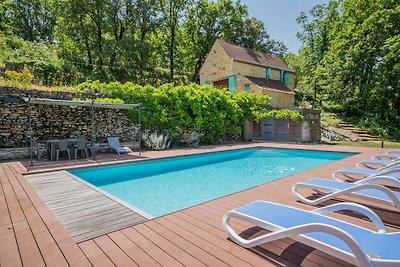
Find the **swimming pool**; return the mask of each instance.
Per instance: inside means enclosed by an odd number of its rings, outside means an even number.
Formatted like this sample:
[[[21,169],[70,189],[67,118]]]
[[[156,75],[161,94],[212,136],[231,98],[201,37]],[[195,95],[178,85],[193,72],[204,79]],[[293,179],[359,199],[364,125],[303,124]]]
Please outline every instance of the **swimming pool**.
[[[69,170],[70,173],[146,213],[156,217],[176,211],[220,197],[272,181],[312,168],[348,157],[354,154],[332,152],[301,150],[261,148],[253,148],[171,158],[145,161],[131,163]]]

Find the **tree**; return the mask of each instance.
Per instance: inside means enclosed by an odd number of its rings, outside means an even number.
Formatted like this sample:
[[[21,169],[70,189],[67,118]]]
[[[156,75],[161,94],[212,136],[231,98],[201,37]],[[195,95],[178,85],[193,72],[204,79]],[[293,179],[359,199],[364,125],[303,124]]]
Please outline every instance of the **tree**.
[[[29,41],[37,41],[41,40],[48,41],[53,41],[53,29],[55,22],[54,14],[52,12],[52,1],[36,0],[11,0],[8,5],[6,4],[7,9],[6,13],[9,17],[13,32],[20,37]]]
[[[169,63],[170,77],[170,81],[174,81],[175,62],[174,62],[176,54],[176,46],[177,34],[179,25],[179,21],[183,15],[183,11],[187,8],[191,1],[189,0],[158,0],[162,16],[162,21],[165,28],[165,39],[168,52]]]

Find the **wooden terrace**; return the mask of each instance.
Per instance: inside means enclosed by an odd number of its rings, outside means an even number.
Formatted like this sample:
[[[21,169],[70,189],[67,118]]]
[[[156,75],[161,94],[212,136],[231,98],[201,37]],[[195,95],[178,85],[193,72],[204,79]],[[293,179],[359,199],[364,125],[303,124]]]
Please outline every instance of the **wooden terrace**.
[[[252,249],[244,249],[229,240],[222,227],[221,221],[224,213],[251,201],[261,199],[298,207],[310,211],[313,207],[296,202],[290,191],[292,184],[311,177],[329,178],[332,172],[342,167],[352,166],[360,160],[368,158],[377,153],[382,153],[384,149],[317,145],[303,145],[255,143],[188,149],[172,150],[157,152],[152,151],[144,152],[140,157],[136,154],[119,156],[109,154],[99,155],[96,161],[90,160],[73,162],[69,161],[59,161],[56,165],[45,162],[41,162],[28,170],[29,163],[22,161],[6,162],[0,163],[0,266],[124,266],[342,266],[349,266],[345,262],[302,244],[289,239],[280,240]],[[230,195],[167,215],[150,220],[77,243],[62,225],[26,178],[26,174],[39,173],[71,168],[76,166],[97,165],[125,161],[131,161],[241,148],[255,146],[336,151],[360,153],[351,157]],[[393,209],[377,205],[373,207],[389,227],[390,231],[398,231],[400,223],[399,214]],[[335,217],[372,229],[372,224],[356,215],[334,213]],[[262,230],[234,221],[234,227],[248,237],[263,234]]]

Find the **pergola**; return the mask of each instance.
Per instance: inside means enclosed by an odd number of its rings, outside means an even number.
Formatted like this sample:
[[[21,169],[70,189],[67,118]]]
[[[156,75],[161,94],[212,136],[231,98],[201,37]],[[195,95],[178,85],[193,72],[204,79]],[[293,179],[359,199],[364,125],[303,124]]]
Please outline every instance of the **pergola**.
[[[134,108],[138,110],[138,116],[139,138],[139,155],[141,152],[141,142],[140,138],[141,118],[141,111],[143,107],[141,103],[137,104],[129,104],[107,103],[95,102],[94,98],[90,101],[78,101],[64,100],[54,99],[40,98],[25,97],[21,98],[28,104],[28,113],[29,135],[30,156],[31,162],[31,166],[33,166],[33,155],[32,140],[33,136],[32,131],[32,118],[31,113],[33,104],[50,105],[66,106],[75,107],[91,107],[91,126],[92,130],[91,145],[94,149],[95,137],[95,109],[98,108],[117,109],[115,110],[124,109],[134,109]],[[93,159],[95,159],[95,153],[93,153]]]

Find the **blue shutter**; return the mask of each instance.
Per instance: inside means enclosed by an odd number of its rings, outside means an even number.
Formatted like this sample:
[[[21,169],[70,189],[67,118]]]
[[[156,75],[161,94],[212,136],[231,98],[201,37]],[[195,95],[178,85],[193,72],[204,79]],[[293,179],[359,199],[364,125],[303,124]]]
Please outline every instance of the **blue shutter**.
[[[280,80],[283,84],[284,80],[284,71],[282,70],[280,70]]]
[[[250,84],[245,84],[245,91],[249,93],[250,93]]]
[[[290,76],[289,72],[285,72],[285,84],[288,88],[289,87],[290,81]]]
[[[271,68],[267,68],[266,71],[266,76],[267,78],[271,78]]]
[[[205,81],[204,84],[206,85],[210,85],[210,81]]]
[[[235,94],[236,81],[236,77],[234,76],[229,76],[228,82],[228,86],[230,93]]]

